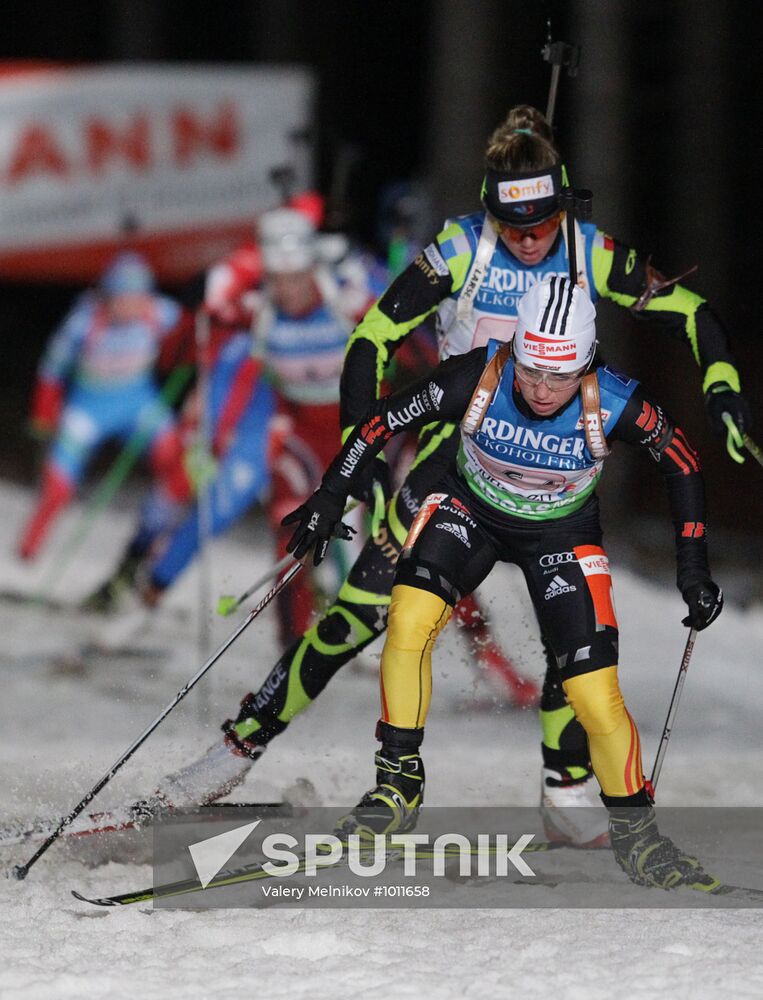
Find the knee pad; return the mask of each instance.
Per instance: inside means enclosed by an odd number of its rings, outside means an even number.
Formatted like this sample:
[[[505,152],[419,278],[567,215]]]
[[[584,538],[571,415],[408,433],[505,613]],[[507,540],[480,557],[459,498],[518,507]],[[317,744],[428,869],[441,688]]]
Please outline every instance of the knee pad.
[[[553,648],[550,642],[543,638],[548,666],[554,656],[563,680],[588,672],[595,672],[619,661],[619,633],[617,629],[607,626],[602,630],[579,638],[577,642],[565,649]]]
[[[352,628],[351,623],[333,606],[315,627],[317,636],[321,643],[331,647],[342,646],[348,642]]]
[[[461,600],[463,595],[441,573],[439,567],[416,558],[407,559],[403,558],[398,564],[395,580],[395,586],[404,586],[406,590],[414,590],[419,593],[429,592],[430,596],[435,596],[445,603],[453,607]]]
[[[607,735],[613,733],[620,725],[627,715],[617,676],[617,666],[610,666],[568,679],[563,684],[568,700],[574,711],[577,719],[589,735]]]

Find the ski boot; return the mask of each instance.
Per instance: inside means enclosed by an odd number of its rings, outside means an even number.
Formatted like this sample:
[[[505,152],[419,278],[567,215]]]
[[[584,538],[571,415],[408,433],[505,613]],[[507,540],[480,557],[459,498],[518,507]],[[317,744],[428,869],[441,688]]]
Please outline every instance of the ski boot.
[[[644,805],[624,807],[620,806],[612,807],[613,798],[608,798],[610,841],[617,863],[632,882],[640,886],[655,887],[667,890],[683,886],[709,892],[721,884],[719,880],[704,871],[698,859],[686,854],[669,838],[659,833],[655,813],[644,791],[643,796]],[[628,798],[636,799],[639,795]]]
[[[83,600],[80,606],[82,611],[88,611],[100,614],[110,614],[115,610],[125,593],[133,588],[144,556],[132,554],[128,552],[120,562],[113,574]]]
[[[132,588],[121,593],[118,607],[113,607],[110,613],[105,614],[102,620],[93,623],[90,633],[88,645],[95,652],[106,654],[133,653],[151,632],[154,616],[153,609],[145,604],[137,590]]]
[[[574,778],[567,768],[556,770],[543,766],[541,778],[541,814],[547,839],[555,843],[563,843],[583,849],[605,847],[609,844],[608,816],[599,796],[598,784],[590,768],[574,768],[584,773]]]
[[[423,800],[425,777],[423,763],[418,751],[423,739],[424,729],[404,729],[379,721],[376,736],[382,743],[381,749],[375,756],[377,786],[365,794],[355,808],[339,821],[335,829],[336,835],[344,839],[351,834],[357,834],[361,839],[373,842],[374,835],[385,835],[408,832],[415,827]]]
[[[225,796],[243,782],[253,764],[264,751],[265,747],[257,747],[248,741],[237,741],[234,746],[227,735],[224,739],[216,743],[197,759],[162,778],[153,794],[147,799],[136,802],[131,808],[132,818],[140,822],[150,821],[165,813],[192,809],[212,803]]]

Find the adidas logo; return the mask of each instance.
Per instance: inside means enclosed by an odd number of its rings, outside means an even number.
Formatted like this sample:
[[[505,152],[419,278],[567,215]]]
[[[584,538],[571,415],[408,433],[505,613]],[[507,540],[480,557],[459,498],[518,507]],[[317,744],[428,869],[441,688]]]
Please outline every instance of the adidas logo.
[[[451,522],[440,522],[435,526],[439,529],[447,531],[457,537],[469,550],[471,546],[467,529],[462,525]]]
[[[428,392],[435,409],[439,409],[440,404],[444,395],[444,391],[434,382],[430,382],[428,388]]]
[[[555,597],[571,592],[576,592],[576,585],[570,585],[557,573],[552,579],[545,593],[545,600],[549,600]]]

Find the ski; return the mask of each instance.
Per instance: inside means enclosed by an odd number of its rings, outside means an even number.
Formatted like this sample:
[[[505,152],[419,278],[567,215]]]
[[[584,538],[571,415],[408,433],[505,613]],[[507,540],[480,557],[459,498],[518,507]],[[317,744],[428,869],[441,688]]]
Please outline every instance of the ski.
[[[140,821],[129,810],[96,812],[88,814],[62,832],[61,838],[67,840],[99,834],[135,829]],[[16,821],[0,827],[0,848],[46,840],[59,824],[60,818],[45,817],[27,821]]]
[[[697,892],[706,896],[721,897],[737,901],[755,903],[763,908],[763,889],[754,888],[727,883],[720,883],[709,889],[699,884],[677,886],[672,889],[664,889],[660,891],[675,892]],[[523,880],[519,884],[549,888],[566,887],[574,884],[573,880],[568,880],[562,877],[552,877],[548,878],[538,877],[531,882]],[[600,881],[592,881],[585,883],[594,887],[605,885]],[[656,886],[644,885],[641,888],[652,889],[660,888]],[[572,845],[555,844],[554,847],[572,847]]]
[[[253,862],[237,868],[221,870],[204,888],[197,879],[180,880],[140,890],[104,897],[90,898],[72,889],[72,895],[79,901],[102,907],[112,907],[151,902],[155,900],[183,896],[208,890],[279,877],[266,870],[263,862]],[[676,887],[682,891],[688,890],[731,900],[756,903],[763,906],[763,890],[734,884],[720,883],[709,889],[700,885]],[[576,848],[572,845],[556,842],[533,841],[522,848],[522,853],[542,853],[562,849],[581,851],[586,849]],[[551,888],[571,884],[562,877],[540,878],[533,881],[523,880],[518,884]],[[322,866],[318,865],[319,869],[329,871],[347,867],[349,863],[348,855],[344,853],[337,862]],[[432,860],[435,856],[434,849],[417,847],[412,853],[417,860]],[[457,859],[461,857],[461,849],[454,844],[444,849],[445,857]],[[293,874],[298,874],[315,863],[315,859],[307,860],[303,856]],[[400,849],[388,853],[388,860],[401,860],[404,852]],[[372,848],[360,852],[361,859],[374,853]],[[472,846],[471,855],[477,855],[482,850]],[[495,854],[494,848],[486,853]]]
[[[26,606],[49,612],[74,612],[79,610],[76,605],[68,601],[51,597],[47,595],[10,589],[0,589],[0,602]]]
[[[69,841],[85,837],[143,829],[156,819],[171,814],[167,811],[155,815],[141,803],[136,803],[124,810],[95,812],[79,818],[61,833],[61,839]],[[19,821],[0,827],[0,849],[20,844],[34,843],[46,839],[58,825],[61,819],[48,817],[27,821]],[[206,812],[217,809],[254,809],[259,817],[281,816],[287,817],[293,814],[292,806],[286,802],[258,803],[219,802],[183,810],[172,811],[172,815],[202,815]]]
[[[90,898],[72,890],[72,895],[80,901],[100,906],[120,906],[195,893],[228,886],[280,877],[266,870],[262,862],[253,862],[238,868],[220,871],[204,888],[197,879],[182,880],[132,892],[124,893],[108,897]],[[540,853],[565,848],[566,844],[544,841],[532,842],[522,847],[522,853]],[[433,848],[419,848],[412,852],[416,860],[431,860],[436,856]],[[339,861],[318,868],[327,870],[336,870],[348,866],[348,855],[344,854]],[[453,845],[444,849],[445,857],[460,858],[462,849]],[[298,874],[314,863],[314,859],[309,860],[303,857],[293,874]],[[387,855],[390,860],[403,859],[403,849],[396,849]],[[370,847],[367,851],[360,850],[360,857],[374,853]],[[474,846],[470,851],[475,856],[483,851]],[[507,851],[516,845],[508,844]],[[495,854],[495,848],[486,853]]]
[[[105,620],[118,616],[119,612],[105,611],[87,607],[82,600],[76,601],[66,598],[60,598],[46,594],[9,588],[0,588],[0,602],[46,612],[82,617],[94,620]],[[163,614],[174,620],[186,622],[189,613],[180,608],[172,607],[163,609]]]
[[[731,884],[722,883],[709,890],[704,889],[700,886],[692,886],[688,888],[698,891],[703,892],[708,895],[751,902],[756,902],[760,905],[763,905],[763,889],[759,889]]]

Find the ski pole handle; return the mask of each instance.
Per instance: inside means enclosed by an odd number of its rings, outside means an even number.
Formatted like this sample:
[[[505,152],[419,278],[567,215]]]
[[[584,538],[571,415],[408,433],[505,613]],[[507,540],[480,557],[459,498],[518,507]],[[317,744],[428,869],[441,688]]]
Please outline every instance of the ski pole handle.
[[[258,578],[250,587],[237,598],[229,595],[222,595],[219,599],[217,609],[218,614],[222,616],[230,616],[253,594],[273,578],[277,576],[295,560],[291,554],[287,554]]]
[[[681,695],[686,678],[697,635],[697,629],[691,628],[685,647],[662,735],[656,756],[651,777],[646,784],[649,794],[653,798],[662,768],[672,730],[675,720]]]

